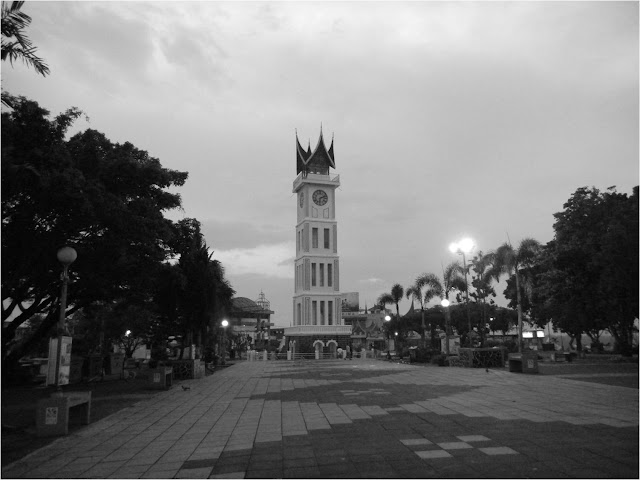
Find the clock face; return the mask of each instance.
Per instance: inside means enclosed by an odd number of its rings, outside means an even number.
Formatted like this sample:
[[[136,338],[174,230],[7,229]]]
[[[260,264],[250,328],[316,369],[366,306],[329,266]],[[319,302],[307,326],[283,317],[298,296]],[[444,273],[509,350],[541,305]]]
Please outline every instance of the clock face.
[[[321,190],[315,190],[312,197],[313,198],[313,202],[317,205],[322,206],[326,204],[328,200],[328,196],[327,196],[326,192],[325,192]]]
[[[304,201],[304,192],[300,192],[299,199],[299,206],[302,207],[303,207]]]

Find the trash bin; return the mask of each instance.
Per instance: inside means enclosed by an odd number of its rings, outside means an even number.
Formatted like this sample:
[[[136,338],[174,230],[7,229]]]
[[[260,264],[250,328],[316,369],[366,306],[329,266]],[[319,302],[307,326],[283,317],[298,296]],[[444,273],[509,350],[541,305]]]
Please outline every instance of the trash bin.
[[[412,363],[416,361],[416,348],[412,347],[409,348],[409,352],[410,362]]]
[[[522,373],[538,373],[538,357],[537,352],[523,352],[521,356],[522,360]]]

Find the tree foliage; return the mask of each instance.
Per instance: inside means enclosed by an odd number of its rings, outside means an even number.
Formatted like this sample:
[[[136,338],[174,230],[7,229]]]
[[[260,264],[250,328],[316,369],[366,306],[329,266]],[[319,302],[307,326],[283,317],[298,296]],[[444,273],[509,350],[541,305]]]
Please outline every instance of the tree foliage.
[[[521,270],[532,266],[541,247],[538,241],[532,238],[524,238],[516,249],[509,242],[505,243],[496,250],[494,260],[494,276],[497,278],[502,274],[514,275],[516,286],[516,305],[518,316],[518,343],[519,351],[522,351],[522,336],[523,318],[522,299],[520,287],[522,285],[527,293],[531,291],[531,286],[527,281],[527,277],[522,277]]]
[[[34,335],[44,335],[56,321],[61,267],[56,260],[56,250],[67,243],[77,249],[78,257],[70,268],[71,283],[69,290],[67,315],[85,306],[127,298],[147,299],[153,285],[153,279],[171,250],[169,243],[174,235],[173,223],[163,216],[165,211],[180,207],[180,195],[166,191],[185,182],[188,173],[164,169],[158,160],[129,143],[112,143],[102,133],[89,129],[65,141],[65,134],[81,111],[73,108],[50,120],[48,112],[33,101],[20,97],[15,99],[13,111],[2,114],[2,284],[3,320],[13,319],[3,326],[3,347],[13,338],[16,328],[34,315],[42,313],[48,316]]]
[[[207,338],[207,332],[215,334],[220,327],[219,322],[231,306],[231,299],[235,292],[224,276],[224,268],[220,262],[213,260],[200,229],[200,223],[195,219],[186,218],[175,224],[175,233],[173,237],[172,246],[178,257],[178,261],[172,264],[166,264],[159,276],[155,298],[159,314],[165,327],[164,335],[180,332],[187,345],[196,344],[203,351]]]
[[[638,316],[639,266],[638,249],[638,189],[636,185],[631,196],[619,193],[612,186],[604,193],[595,188],[579,187],[564,205],[564,210],[555,214],[555,239],[547,245],[545,258],[539,261],[544,268],[536,292],[552,317],[555,326],[578,337],[584,332],[595,339],[604,327],[611,332],[621,353],[630,354],[632,346],[635,320]]]
[[[14,1],[10,3],[2,1],[1,14],[1,30],[2,34],[1,49],[1,61],[8,60],[12,66],[14,61],[21,60],[28,66],[32,67],[40,74],[44,76],[50,73],[45,61],[36,55],[36,48],[24,32],[31,22],[31,17],[20,10],[25,1]],[[7,106],[13,107],[15,98],[9,94],[2,91],[2,103]]]

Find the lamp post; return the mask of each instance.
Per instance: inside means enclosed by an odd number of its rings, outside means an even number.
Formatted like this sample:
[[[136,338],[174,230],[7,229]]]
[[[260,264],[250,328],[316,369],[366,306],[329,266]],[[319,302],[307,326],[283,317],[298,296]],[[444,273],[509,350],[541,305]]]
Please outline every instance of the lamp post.
[[[449,323],[450,325],[449,317],[450,313],[448,308],[450,304],[449,300],[447,298],[443,298],[441,301],[442,308],[443,306],[445,310],[445,351],[448,358],[450,353],[449,338]]]
[[[389,348],[389,337],[388,326],[386,329],[386,349],[388,352]],[[391,319],[392,318],[388,315],[387,314],[384,318],[385,322],[389,322]]]
[[[223,326],[222,347],[221,351],[222,355],[222,360],[221,364],[224,365],[226,364],[226,330],[229,323],[226,319],[223,319],[221,323],[222,328]]]
[[[62,282],[60,300],[60,309],[57,330],[57,349],[55,375],[55,384],[57,393],[61,393],[60,373],[62,350],[62,340],[65,333],[66,301],[67,303],[67,288],[69,280],[68,271],[69,266],[77,259],[77,253],[75,249],[68,246],[64,246],[57,251],[57,258],[63,267],[63,271],[61,277]]]
[[[458,242],[450,244],[449,249],[453,253],[461,254],[463,259],[463,265],[465,281],[465,297],[469,332],[468,337],[469,347],[472,347],[471,340],[471,323],[469,307],[468,282],[467,279],[467,269],[466,258],[465,254],[469,253],[473,250],[474,244],[473,240],[469,238],[465,238]]]

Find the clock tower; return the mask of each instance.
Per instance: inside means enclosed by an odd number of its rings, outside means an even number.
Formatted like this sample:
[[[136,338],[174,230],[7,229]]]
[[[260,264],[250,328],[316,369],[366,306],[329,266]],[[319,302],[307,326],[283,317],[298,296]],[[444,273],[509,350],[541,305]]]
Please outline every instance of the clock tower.
[[[344,347],[350,338],[351,326],[343,325],[339,275],[338,232],[336,217],[336,190],[340,185],[340,176],[330,173],[330,169],[335,169],[333,138],[327,150],[321,128],[319,140],[313,152],[309,144],[306,150],[301,146],[296,133],[297,176],[293,183],[293,193],[297,194],[296,201],[297,219],[295,228],[296,244],[296,252],[294,270],[294,286],[292,327],[285,330],[288,342],[293,337],[309,337],[316,349],[324,353],[331,353],[338,346]]]

